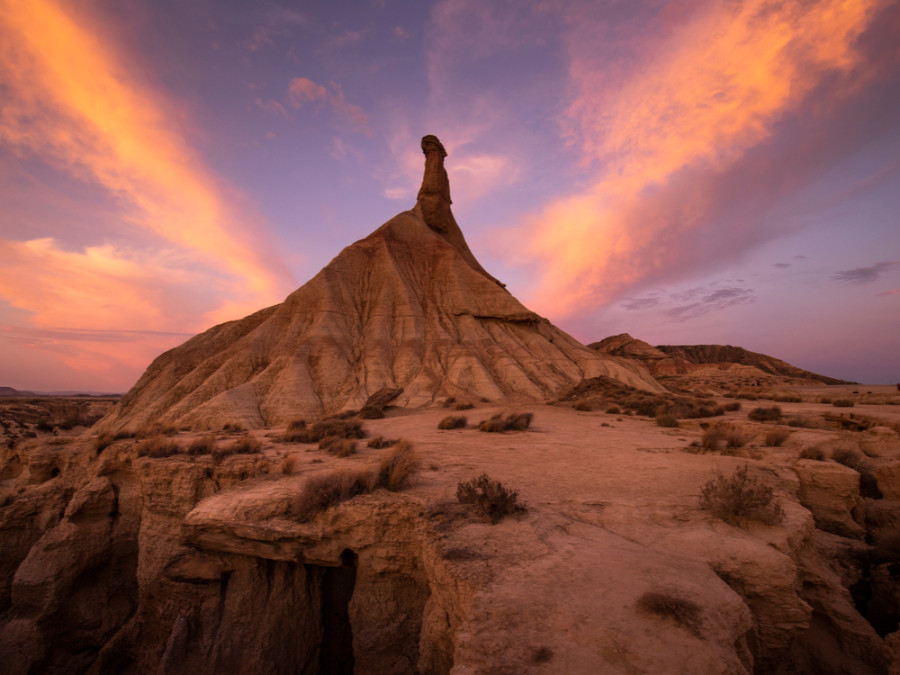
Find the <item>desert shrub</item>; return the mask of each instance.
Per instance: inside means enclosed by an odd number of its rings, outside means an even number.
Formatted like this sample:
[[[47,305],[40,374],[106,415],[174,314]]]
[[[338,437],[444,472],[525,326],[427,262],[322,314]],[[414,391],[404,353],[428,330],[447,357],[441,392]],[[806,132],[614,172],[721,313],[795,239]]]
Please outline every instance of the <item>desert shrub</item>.
[[[466,402],[461,402],[456,405],[455,408],[458,411],[473,409],[475,407],[474,404]]]
[[[848,407],[854,407],[855,403],[851,400],[847,399],[837,399],[832,402],[833,407],[839,407],[843,408]]]
[[[860,496],[873,499],[881,499],[883,496],[878,486],[873,464],[861,453],[856,449],[843,447],[835,449],[832,453],[832,459],[836,462],[855,470],[860,474]]]
[[[397,443],[397,440],[388,439],[382,436],[378,436],[368,441],[367,446],[374,449],[381,449],[393,446]]]
[[[533,648],[531,654],[531,662],[535,664],[548,663],[553,657],[554,653],[551,648],[544,646],[537,648]]]
[[[796,428],[815,428],[816,424],[810,419],[804,418],[797,416],[792,417],[788,418],[784,421],[789,427]]]
[[[488,432],[523,431],[529,427],[533,417],[533,413],[527,413],[509,414],[504,420],[502,412],[494,415],[490,418],[479,423],[478,427],[479,431]]]
[[[480,514],[491,522],[496,523],[505,516],[524,511],[525,507],[517,503],[518,491],[506,489],[499,481],[491,479],[487,474],[483,474],[477,478],[466,482],[460,481],[457,487],[457,498],[460,503],[473,504]]]
[[[287,456],[282,459],[281,470],[282,474],[287,475],[293,474],[296,462],[296,458],[293,456]]]
[[[657,425],[661,427],[674,428],[680,427],[678,419],[671,415],[666,414],[662,414],[656,416],[655,420]]]
[[[448,416],[441,420],[438,425],[438,429],[447,430],[452,429],[465,428],[467,425],[467,418],[463,416]]]
[[[455,404],[457,400],[455,397],[449,397],[443,402],[443,407],[448,408]]]
[[[795,395],[789,394],[777,394],[772,397],[772,400],[776,402],[787,403],[798,403],[802,401],[801,397]]]
[[[281,439],[287,442],[316,443],[326,438],[335,437],[350,439],[361,439],[367,437],[360,421],[352,419],[329,418],[308,426],[303,420],[291,423]]]
[[[715,517],[733,525],[740,525],[743,520],[755,520],[770,525],[779,521],[784,512],[774,499],[772,488],[764,484],[756,478],[748,475],[748,468],[745,464],[728,477],[720,473],[716,477],[705,484],[701,490],[700,506]]]
[[[748,415],[748,419],[755,421],[777,421],[781,419],[782,413],[781,408],[777,406],[773,406],[771,407],[762,407],[754,408]]]
[[[721,407],[723,411],[730,412],[737,411],[741,410],[741,402],[735,401],[722,405]]]
[[[699,636],[700,618],[700,606],[691,600],[675,596],[668,593],[647,591],[638,599],[637,604],[639,609],[654,615],[670,620],[694,634]]]
[[[707,429],[701,437],[700,446],[704,451],[711,452],[717,452],[726,443],[725,433],[723,429],[717,426],[714,426]]]
[[[831,397],[823,396],[824,397],[819,397],[818,402],[824,404],[831,404],[833,400]]]
[[[263,446],[261,442],[247,432],[234,441],[234,443],[230,447],[232,454],[257,454],[261,452]]]
[[[577,402],[574,406],[575,411],[592,411],[592,406],[586,401],[582,400]]]
[[[381,419],[385,417],[385,415],[382,409],[374,406],[365,406],[358,412],[357,416],[361,419]]]
[[[421,466],[410,442],[400,439],[393,448],[381,458],[377,475],[376,484],[391,491],[399,491],[408,487]]]
[[[727,449],[732,449],[741,448],[745,446],[748,440],[746,436],[738,430],[732,429],[725,432],[725,444]]]
[[[607,414],[611,414],[616,415],[621,414],[621,408],[617,405],[610,405],[605,411]]]
[[[367,471],[355,471],[341,470],[310,477],[305,484],[303,490],[290,507],[290,512],[300,520],[307,520],[335,505],[359,495],[372,492],[374,479],[373,474]]]
[[[342,438],[337,436],[332,436],[321,439],[319,443],[319,448],[324,450],[330,454],[339,457],[347,457],[356,453],[357,447],[355,439]]]
[[[222,429],[224,432],[235,433],[242,433],[246,431],[243,425],[239,423],[226,423]]]
[[[212,433],[204,436],[196,438],[188,445],[187,453],[192,456],[199,455],[213,454],[216,448],[216,437]]]
[[[789,430],[781,428],[775,428],[766,433],[765,440],[765,445],[771,447],[780,447],[787,439],[791,433]]]
[[[98,455],[116,440],[114,435],[109,432],[103,432],[96,437],[94,444],[95,451]]]
[[[824,461],[826,458],[824,453],[819,447],[807,447],[800,451],[799,458],[802,459],[806,459],[818,461]]]
[[[140,457],[144,456],[152,458],[162,458],[174,455],[180,453],[180,446],[173,440],[160,436],[154,436],[139,443],[137,447],[137,456]]]

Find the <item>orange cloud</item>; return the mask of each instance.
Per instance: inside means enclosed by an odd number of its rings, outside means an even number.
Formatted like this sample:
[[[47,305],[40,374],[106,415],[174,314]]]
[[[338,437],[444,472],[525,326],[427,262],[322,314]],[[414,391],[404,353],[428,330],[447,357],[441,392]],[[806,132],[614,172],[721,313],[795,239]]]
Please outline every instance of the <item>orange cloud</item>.
[[[346,119],[360,131],[367,134],[371,133],[369,126],[369,116],[363,109],[346,101],[341,87],[337,84],[331,83],[332,93],[324,86],[316,83],[306,77],[299,77],[291,80],[288,87],[288,95],[293,106],[298,108],[307,103],[314,102],[321,102],[329,104],[336,114]]]
[[[686,186],[685,171],[718,172],[726,169],[771,135],[774,124],[792,111],[830,74],[854,72],[859,83],[866,80],[862,59],[853,46],[885,0],[828,0],[773,3],[768,0],[711,3],[679,20],[638,64],[614,82],[582,45],[576,46],[570,72],[579,93],[567,114],[575,136],[581,143],[585,165],[598,168],[586,190],[550,203],[535,221],[532,254],[543,262],[543,273],[535,305],[557,315],[608,302],[620,291],[666,266],[673,252],[706,213],[710,197],[699,188],[689,189],[665,206],[677,213],[666,213],[643,205],[654,192],[678,179]]]
[[[280,297],[287,288],[286,275],[250,236],[233,206],[224,198],[221,186],[174,128],[163,98],[137,83],[112,49],[52,0],[0,1],[0,21],[4,35],[0,51],[0,74],[9,90],[0,114],[0,140],[24,153],[34,153],[85,180],[96,182],[112,193],[128,211],[129,220],[176,245],[209,267],[223,269],[235,279],[235,286],[264,304]],[[103,296],[80,297],[83,307]],[[11,300],[15,305],[24,306],[24,301]]]

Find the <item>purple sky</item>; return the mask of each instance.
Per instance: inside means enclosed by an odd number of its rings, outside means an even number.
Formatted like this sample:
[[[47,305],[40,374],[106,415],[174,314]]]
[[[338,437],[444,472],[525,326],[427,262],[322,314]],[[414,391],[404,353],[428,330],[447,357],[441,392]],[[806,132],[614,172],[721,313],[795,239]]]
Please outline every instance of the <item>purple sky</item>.
[[[830,376],[871,383],[900,381],[900,5],[886,0],[605,2],[591,0],[304,3],[149,0],[0,0],[0,385],[43,390],[126,391],[156,355],[213,325],[279,302],[341,250],[413,204],[422,172],[421,135],[435,133],[446,145],[455,215],[480,262],[521,301],[586,343],[623,331],[654,344],[734,343]]]

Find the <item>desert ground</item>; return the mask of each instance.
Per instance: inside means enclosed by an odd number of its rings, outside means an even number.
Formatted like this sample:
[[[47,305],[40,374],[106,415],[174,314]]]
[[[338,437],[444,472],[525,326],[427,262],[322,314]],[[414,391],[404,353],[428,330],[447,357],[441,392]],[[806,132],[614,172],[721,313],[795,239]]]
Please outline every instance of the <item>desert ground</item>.
[[[313,672],[336,639],[352,646],[354,672],[575,673],[897,672],[897,537],[900,520],[900,392],[889,386],[825,385],[769,394],[788,401],[707,398],[707,402],[738,409],[669,426],[611,405],[562,402],[521,406],[462,401],[416,409],[387,407],[385,418],[361,420],[366,436],[348,457],[336,457],[314,443],[285,443],[283,429],[212,431],[216,450],[253,437],[249,452],[188,454],[188,447],[212,433],[158,428],[152,438],[99,439],[90,429],[40,431],[7,444],[1,461],[0,534],[3,538],[0,640],[8,672],[112,672],[143,672],[153,663],[167,672],[245,672],[267,666],[279,672]],[[388,449],[369,448],[366,441],[379,436],[410,441],[420,469],[403,491],[375,489],[299,518],[294,508],[311,477],[376,469]],[[747,466],[747,478],[771,489],[775,520],[740,513],[730,524],[700,505],[704,485]],[[457,501],[458,485],[484,474],[516,493],[521,510],[492,522],[473,505]],[[299,583],[331,589],[328,570],[343,569],[351,551],[355,578],[341,602],[339,593],[307,590],[306,601],[289,590]],[[528,429],[484,434],[476,425],[493,414],[533,413]],[[327,602],[337,602],[340,621],[296,616],[311,598],[327,618]],[[754,408],[780,407],[781,420],[751,421]],[[268,621],[312,636],[299,647]],[[148,455],[147,446],[164,438],[176,444],[156,458]],[[466,428],[438,429],[447,416],[466,416]],[[863,421],[864,430],[848,430],[825,415]],[[247,611],[269,616],[253,628],[244,620]],[[766,439],[775,428],[787,437],[775,448]],[[10,402],[4,402],[5,429],[13,426]],[[853,407],[838,407],[823,400],[853,400]],[[708,433],[717,426],[724,432],[718,442]],[[106,607],[108,616],[98,621],[95,608]]]

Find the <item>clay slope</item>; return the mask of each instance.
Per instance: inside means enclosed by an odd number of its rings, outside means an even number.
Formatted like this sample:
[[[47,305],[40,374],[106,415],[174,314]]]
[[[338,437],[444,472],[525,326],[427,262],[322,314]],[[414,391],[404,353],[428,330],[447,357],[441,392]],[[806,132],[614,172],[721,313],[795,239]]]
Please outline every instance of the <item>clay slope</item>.
[[[678,346],[662,345],[654,347],[627,334],[619,334],[588,345],[593,349],[616,356],[637,360],[647,365],[654,376],[695,375],[712,376],[716,375],[725,376],[729,375],[752,376],[772,375],[797,384],[852,384],[845,381],[809,372],[770,356],[729,345],[686,345]]]
[[[318,274],[279,305],[264,309],[242,320],[216,326],[157,358],[113,412],[99,424],[101,430],[135,428],[154,422],[199,428],[218,428],[230,422],[250,427],[277,426],[301,417],[316,417],[361,407],[368,397],[384,387],[404,389],[394,403],[406,406],[424,406],[438,397],[540,400],[587,377],[607,375],[648,391],[663,390],[643,365],[591,350],[523,306],[476,262],[449,210],[449,190],[427,191],[443,170],[443,148],[425,138],[426,174],[416,207],[391,219],[366,238],[347,247]]]

